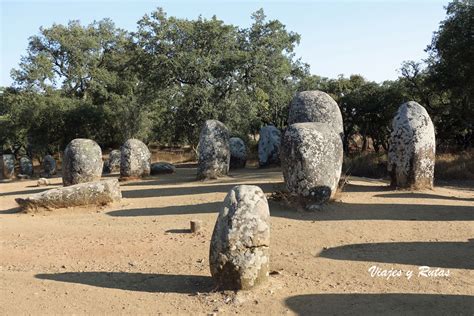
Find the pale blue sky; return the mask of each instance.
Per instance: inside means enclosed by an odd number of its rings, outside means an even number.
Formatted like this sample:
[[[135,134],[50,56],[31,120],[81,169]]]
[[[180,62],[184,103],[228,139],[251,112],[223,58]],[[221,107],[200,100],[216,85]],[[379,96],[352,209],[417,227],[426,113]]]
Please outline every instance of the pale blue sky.
[[[419,60],[426,57],[424,50],[431,40],[433,31],[437,30],[439,23],[445,16],[444,7],[449,1],[428,0],[396,1],[368,0],[362,1],[341,0],[325,1],[292,1],[288,0],[258,1],[229,1],[224,0],[190,1],[110,0],[82,1],[0,0],[1,35],[0,86],[11,85],[10,70],[18,65],[21,55],[25,55],[29,36],[37,34],[40,26],[50,27],[54,22],[64,24],[71,20],[78,19],[84,24],[107,17],[111,18],[117,26],[129,30],[135,30],[137,21],[145,14],[160,6],[171,16],[193,19],[200,15],[207,17],[214,15],[228,23],[246,27],[251,24],[250,14],[262,7],[269,19],[277,19],[286,25],[287,29],[301,34],[302,38],[295,54],[311,65],[311,73],[333,78],[340,74],[360,74],[368,79],[380,82],[384,80],[398,78],[400,65],[405,60]]]

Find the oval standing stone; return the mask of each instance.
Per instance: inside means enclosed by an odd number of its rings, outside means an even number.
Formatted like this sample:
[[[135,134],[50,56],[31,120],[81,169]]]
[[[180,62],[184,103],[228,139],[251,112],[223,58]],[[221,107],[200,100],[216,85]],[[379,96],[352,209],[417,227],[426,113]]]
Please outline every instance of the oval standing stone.
[[[401,104],[392,122],[392,130],[389,141],[388,164],[388,170],[391,176],[391,182],[392,186],[402,188],[419,189],[432,188],[434,179],[435,153],[435,133],[433,124],[429,115],[423,106],[413,101]]]
[[[56,174],[57,170],[56,163],[55,159],[50,155],[46,155],[43,160],[43,164],[44,176],[46,177],[50,177],[55,174]]]
[[[259,166],[263,167],[271,165],[280,165],[280,154],[281,132],[279,129],[272,125],[262,127],[260,130],[258,145],[258,152]]]
[[[137,139],[130,139],[125,142],[121,148],[120,174],[121,178],[137,178],[150,175],[151,154],[147,146],[141,141]]]
[[[268,202],[263,192],[259,187],[250,185],[240,185],[234,187],[227,195],[214,227],[210,248],[210,265],[211,273],[218,287],[224,289],[247,290],[267,281],[269,272],[270,218]]]
[[[229,132],[226,126],[218,120],[207,120],[204,124],[201,130],[198,148],[198,157],[197,178],[202,180],[207,179],[214,179],[228,174],[230,159],[229,136]]]
[[[15,175],[15,156],[12,154],[4,154],[2,157],[2,175],[4,179],[12,179]]]
[[[19,161],[20,169],[20,174],[24,175],[29,176],[29,177],[33,175],[33,166],[32,162],[30,158],[26,156],[22,156]]]
[[[62,168],[62,173],[63,185],[66,186],[82,183],[96,181],[100,180],[103,167],[102,152],[100,147],[95,141],[88,139],[83,139],[79,138],[71,141],[67,146],[64,152],[64,156]]]
[[[230,169],[244,168],[246,164],[247,158],[247,150],[246,146],[244,142],[241,138],[237,137],[233,137],[229,139],[230,148],[230,152],[231,156],[230,161]]]

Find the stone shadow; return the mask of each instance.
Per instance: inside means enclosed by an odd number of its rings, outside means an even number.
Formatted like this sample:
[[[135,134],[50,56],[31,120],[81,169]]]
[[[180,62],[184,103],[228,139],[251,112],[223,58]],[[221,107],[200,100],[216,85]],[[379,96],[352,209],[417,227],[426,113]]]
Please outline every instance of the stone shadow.
[[[351,244],[325,249],[316,256],[326,258],[337,260],[366,261],[370,262],[393,263],[444,268],[463,269],[474,269],[474,256],[470,255],[474,253],[474,240],[470,240],[466,242],[400,242],[378,243]]]
[[[462,295],[420,294],[398,293],[376,294],[363,294],[338,293],[334,294],[315,294],[299,295],[290,297],[285,300],[286,305],[294,312],[299,315],[394,315],[411,315],[415,316],[422,315],[470,315],[474,314],[474,296]]]
[[[418,199],[435,199],[446,200],[467,201],[474,201],[474,198],[464,198],[452,196],[446,196],[434,194],[427,193],[411,192],[395,192],[393,193],[377,194],[373,196],[375,197],[392,198],[397,198]]]
[[[105,288],[109,288],[133,291],[148,292],[174,293],[193,294],[197,292],[207,292],[211,290],[213,286],[213,282],[211,276],[187,275],[159,274],[133,273],[120,272],[68,272],[64,273],[44,274],[35,275],[36,279],[82,284]]]

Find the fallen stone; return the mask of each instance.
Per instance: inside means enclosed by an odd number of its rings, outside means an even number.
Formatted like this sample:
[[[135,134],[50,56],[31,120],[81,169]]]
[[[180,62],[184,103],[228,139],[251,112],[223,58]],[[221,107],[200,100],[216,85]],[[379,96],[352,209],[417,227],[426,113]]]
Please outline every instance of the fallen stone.
[[[241,138],[236,137],[232,137],[229,141],[231,159],[230,157],[230,168],[232,169],[245,168],[246,163],[247,159],[247,150],[246,146],[244,142]]]
[[[151,175],[166,174],[171,174],[176,172],[176,169],[174,165],[170,163],[166,162],[158,162],[156,163],[152,163],[151,166]]]
[[[388,168],[391,178],[391,185],[395,187],[418,190],[419,189],[428,189],[433,188],[435,159],[435,135],[434,126],[429,115],[423,106],[413,101],[401,104],[392,122],[392,130],[389,141],[388,164]]]
[[[199,180],[214,179],[228,174],[230,159],[229,136],[229,132],[226,126],[218,120],[207,120],[204,124],[201,130],[198,148],[198,158],[197,177]]]
[[[62,175],[63,185],[67,186],[81,183],[97,181],[101,178],[103,166],[101,147],[94,141],[89,139],[82,139],[78,138],[71,141],[67,146],[64,152],[64,156],[62,168]]]
[[[343,159],[343,148],[342,141],[339,135],[334,131],[330,125],[322,123],[296,123],[288,127],[283,137],[282,144],[282,169],[286,186],[290,194],[301,198],[303,203],[309,209],[319,209],[315,206],[311,206],[311,204],[321,204],[326,202],[333,198],[336,193],[341,172]]]
[[[248,290],[268,280],[270,245],[270,217],[268,203],[263,191],[258,186],[246,185],[240,185],[234,187],[227,195],[214,227],[210,248],[210,270],[218,288],[222,289],[243,290]]]
[[[141,141],[137,139],[130,139],[125,142],[121,148],[120,175],[121,178],[138,178],[148,176],[150,175],[151,154],[147,146]]]
[[[334,99],[324,92],[315,90],[313,91],[305,91],[297,93],[293,99],[290,105],[288,121],[288,126],[295,123],[316,122],[329,124],[337,134],[338,133],[342,138],[344,134],[342,115],[338,105]]]
[[[280,154],[281,132],[279,129],[272,125],[262,127],[260,130],[258,146],[258,152],[259,166],[262,167],[273,165],[280,165]]]
[[[41,209],[51,210],[54,209],[79,206],[92,205],[105,205],[120,200],[122,196],[121,193],[119,183],[117,179],[111,179],[109,180],[83,183],[49,190],[39,193],[33,194],[26,198],[17,198],[16,201],[24,211],[35,211]]]

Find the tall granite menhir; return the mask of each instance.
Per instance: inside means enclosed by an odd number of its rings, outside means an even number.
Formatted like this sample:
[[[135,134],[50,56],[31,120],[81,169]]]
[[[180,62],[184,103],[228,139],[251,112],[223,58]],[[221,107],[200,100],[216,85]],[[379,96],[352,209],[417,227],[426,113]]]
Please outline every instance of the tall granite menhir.
[[[66,186],[82,183],[96,181],[100,180],[102,173],[103,166],[102,153],[101,149],[95,141],[88,139],[83,139],[79,138],[71,141],[67,146],[64,152],[64,155],[62,167],[62,175],[63,185]]]
[[[131,178],[138,178],[150,175],[151,158],[151,154],[147,146],[141,141],[137,139],[130,139],[125,142],[121,148],[120,171],[120,176],[122,179]]]
[[[291,194],[300,198],[302,203],[309,209],[320,204],[324,203],[333,198],[336,192],[342,168],[343,156],[343,150],[342,141],[339,135],[334,131],[330,125],[323,123],[297,123],[288,127],[283,137],[282,144],[282,170],[287,188]]]
[[[229,170],[230,157],[229,132],[226,126],[218,120],[207,120],[202,127],[199,140],[198,151],[198,157],[197,178],[201,180],[210,179],[215,179],[221,176],[227,175]]]
[[[391,178],[391,185],[399,188],[418,189],[432,188],[434,179],[435,153],[435,133],[433,124],[425,108],[412,100],[400,106],[392,122],[392,130],[389,141],[388,164],[388,168]]]
[[[210,246],[210,270],[217,287],[221,289],[247,290],[267,281],[269,272],[270,242],[270,214],[267,200],[264,193],[259,187],[251,185],[241,185],[233,187],[225,198],[223,206],[218,216],[213,233]]]
[[[342,115],[338,106],[334,99],[324,92],[315,90],[316,91],[305,91],[297,93],[293,99],[290,106],[289,113],[288,124],[311,122],[326,123],[330,125],[336,133],[338,133],[341,137],[344,135]]]

